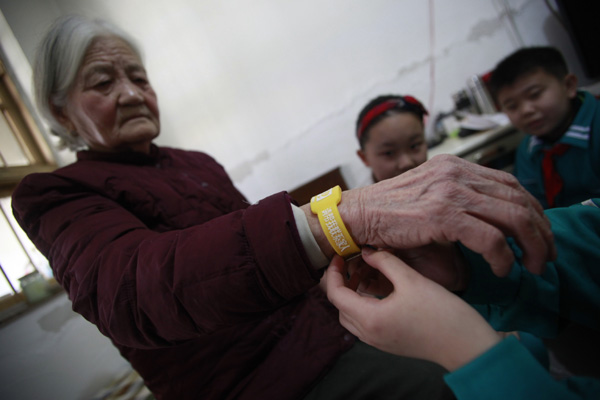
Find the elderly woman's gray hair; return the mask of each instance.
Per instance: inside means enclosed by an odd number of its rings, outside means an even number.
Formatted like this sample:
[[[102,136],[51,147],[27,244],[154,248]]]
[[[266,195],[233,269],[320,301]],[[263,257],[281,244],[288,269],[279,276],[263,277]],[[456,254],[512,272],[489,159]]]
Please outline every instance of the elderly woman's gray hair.
[[[73,84],[84,56],[88,48],[97,37],[116,36],[126,42],[141,59],[141,53],[134,40],[119,28],[101,20],[91,20],[82,16],[70,15],[59,18],[52,26],[44,38],[37,52],[34,71],[34,84],[37,106],[41,114],[49,123],[51,132],[61,138],[61,146],[75,150],[85,147],[85,143],[81,139],[76,132],[69,132],[55,117],[53,110],[58,111],[67,105],[69,91]]]

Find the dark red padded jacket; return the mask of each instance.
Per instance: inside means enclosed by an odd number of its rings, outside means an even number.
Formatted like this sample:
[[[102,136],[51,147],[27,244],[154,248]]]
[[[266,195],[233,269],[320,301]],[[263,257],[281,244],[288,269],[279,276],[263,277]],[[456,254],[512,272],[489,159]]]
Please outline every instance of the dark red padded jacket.
[[[299,238],[288,195],[282,191],[251,206],[235,188],[223,168],[206,154],[153,146],[151,154],[80,152],[76,163],[47,174],[32,174],[23,180],[13,195],[13,213],[27,234],[48,259],[58,282],[64,287],[73,303],[73,309],[90,321],[119,348],[121,353],[143,377],[147,385],[158,399],[300,399],[355,340],[338,324],[336,312],[316,286],[322,273],[312,268]]]

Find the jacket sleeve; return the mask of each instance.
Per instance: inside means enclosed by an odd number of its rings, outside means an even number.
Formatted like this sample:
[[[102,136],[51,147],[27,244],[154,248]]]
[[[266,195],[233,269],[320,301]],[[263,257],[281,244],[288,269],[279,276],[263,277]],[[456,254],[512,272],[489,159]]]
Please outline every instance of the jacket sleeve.
[[[514,169],[513,173],[521,185],[539,201],[545,209],[547,206],[547,202],[545,196],[545,192],[541,180],[541,163],[536,163],[530,154],[528,149],[531,138],[530,134],[526,136],[521,142],[516,152]]]
[[[154,348],[217,332],[221,329],[258,320],[316,284],[321,273],[312,267],[305,253],[296,229],[289,197],[284,193],[273,195],[245,209],[230,213],[190,228],[160,233],[150,230],[135,216],[114,201],[56,174],[33,174],[23,180],[13,196],[13,211],[17,220],[38,248],[47,256],[57,279],[69,294],[75,311],[97,325],[100,331],[118,343],[135,348]]]
[[[513,245],[517,260],[508,278],[499,278],[492,274],[489,267],[481,257],[464,249],[472,273],[469,287],[462,298],[473,304],[496,329],[505,331],[522,330],[544,337],[555,336],[560,318],[577,322],[593,329],[600,330],[600,243],[600,200],[595,200],[565,208],[547,210],[546,214],[551,220],[558,252],[557,261],[548,264],[544,275],[536,276],[526,271],[520,263],[520,249]],[[590,378],[574,377],[561,381],[554,380],[523,345],[513,338],[509,337],[470,363],[447,375],[445,379],[459,399],[498,398],[526,399],[531,398],[558,399],[596,399],[600,394],[600,381]]]
[[[589,138],[589,144],[591,151],[591,158],[592,168],[598,178],[600,179],[600,99],[590,98],[595,102],[594,111],[594,118],[592,123],[591,130]]]
[[[590,378],[574,377],[559,381],[555,380],[517,339],[511,335],[470,363],[451,373],[447,374],[444,378],[458,400],[471,400],[482,399],[491,400],[512,399],[516,400],[537,398],[546,400],[597,399],[600,392],[600,381]]]
[[[576,322],[596,330],[600,330],[600,253],[600,209],[597,205],[600,201],[594,198],[594,202],[588,200],[588,205],[578,204],[570,207],[547,210],[546,214],[551,221],[558,253],[557,260],[547,264],[545,272],[540,276],[529,273],[523,266],[520,259],[521,251],[513,242],[512,246],[517,260],[507,278],[497,278],[481,257],[464,249],[471,271],[471,280],[468,288],[462,297],[469,303],[476,304],[497,330],[524,330],[542,337],[552,337],[556,332],[558,322],[560,318]]]

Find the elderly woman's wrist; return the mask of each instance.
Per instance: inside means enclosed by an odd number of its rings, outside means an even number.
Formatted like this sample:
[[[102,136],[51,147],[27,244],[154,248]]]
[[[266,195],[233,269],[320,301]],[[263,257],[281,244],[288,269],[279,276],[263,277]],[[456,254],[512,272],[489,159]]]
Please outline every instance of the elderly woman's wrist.
[[[308,226],[311,232],[316,243],[319,247],[321,251],[328,260],[332,259],[335,253],[334,249],[333,249],[323,231],[317,216],[311,212],[310,204],[305,204],[299,208],[304,212]]]
[[[355,245],[359,245],[363,243],[355,233],[360,230],[361,224],[358,223],[360,214],[359,199],[361,194],[359,189],[343,191],[341,201],[337,204],[337,208],[341,222],[346,230],[348,235]],[[331,259],[336,253],[330,240],[324,231],[324,226],[322,222],[311,208],[311,203],[303,205],[300,209],[304,212],[307,223],[317,244],[326,258]]]
[[[327,257],[319,245],[311,230],[307,217],[302,209],[292,204],[292,208],[298,232],[308,258],[312,266],[316,269],[320,269],[327,266],[331,257]]]
[[[361,221],[362,210],[360,206],[362,200],[360,200],[362,193],[361,189],[355,189],[342,192],[342,200],[338,206],[338,210],[341,218],[343,221],[348,232],[356,244],[360,245],[365,244],[364,235],[360,232],[364,232],[364,225]]]

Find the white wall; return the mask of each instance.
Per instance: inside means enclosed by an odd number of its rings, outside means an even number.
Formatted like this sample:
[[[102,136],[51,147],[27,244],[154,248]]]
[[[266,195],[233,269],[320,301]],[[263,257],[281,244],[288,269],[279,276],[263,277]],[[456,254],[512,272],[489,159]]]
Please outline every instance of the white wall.
[[[376,0],[370,1],[328,0],[223,2],[216,0],[87,0],[0,0],[0,7],[29,59],[33,59],[35,46],[51,21],[60,14],[75,12],[110,20],[126,29],[138,39],[145,50],[148,70],[159,97],[163,130],[158,142],[165,145],[206,151],[216,157],[226,168],[239,188],[253,201],[280,190],[292,189],[340,164],[357,176],[366,173],[355,155],[354,122],[358,111],[371,98],[384,93],[411,93],[426,103],[433,114],[452,109],[451,95],[463,87],[468,75],[489,71],[497,61],[521,45],[554,44],[564,50],[576,73],[581,71],[563,29],[555,20],[542,0]],[[346,176],[352,185],[355,176]]]

